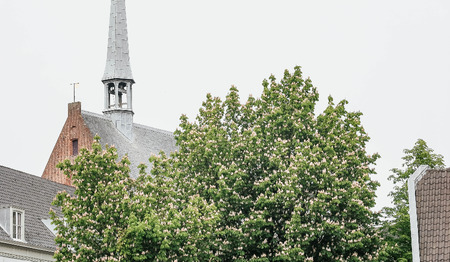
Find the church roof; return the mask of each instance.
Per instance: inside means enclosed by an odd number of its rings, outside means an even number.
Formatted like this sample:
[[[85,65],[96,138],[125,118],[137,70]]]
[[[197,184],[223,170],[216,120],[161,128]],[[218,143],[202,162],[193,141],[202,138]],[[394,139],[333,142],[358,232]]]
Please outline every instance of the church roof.
[[[11,207],[19,209],[24,211],[25,215],[24,227],[25,231],[25,242],[15,241],[8,235],[2,227],[0,227],[0,241],[5,243],[39,249],[47,250],[53,252],[56,247],[53,234],[41,220],[50,218],[49,212],[52,207],[58,214],[62,215],[57,208],[51,205],[51,203],[58,192],[64,190],[71,194],[74,192],[74,188],[16,170],[1,166],[0,167],[0,208]]]
[[[93,136],[97,135],[101,138],[100,142],[102,146],[109,145],[114,145],[118,151],[119,159],[127,154],[130,161],[131,177],[136,178],[139,174],[137,166],[142,163],[143,163],[150,167],[149,158],[152,154],[157,155],[162,151],[166,153],[167,155],[177,150],[174,137],[172,132],[137,124],[133,124],[133,137],[131,140],[125,137],[114,125],[109,117],[82,110],[81,114],[85,123]]]
[[[102,80],[123,79],[133,80],[130,62],[128,41],[127,22],[126,15],[125,0],[111,0],[111,8],[108,43],[107,54],[107,60],[104,75]]]

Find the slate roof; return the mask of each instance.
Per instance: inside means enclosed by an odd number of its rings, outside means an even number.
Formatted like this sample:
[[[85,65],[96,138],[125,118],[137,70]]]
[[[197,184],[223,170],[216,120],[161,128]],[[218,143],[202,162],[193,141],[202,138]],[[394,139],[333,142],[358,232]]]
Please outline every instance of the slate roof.
[[[25,243],[13,240],[0,226],[0,240],[4,242],[10,242],[13,244],[34,248],[55,250],[54,235],[43,223],[41,219],[50,219],[49,211],[51,207],[58,213],[58,209],[51,205],[52,200],[58,192],[64,190],[71,194],[74,192],[74,188],[69,186],[64,185],[36,176],[2,166],[0,166],[0,203],[4,206],[11,206],[25,211],[25,219],[24,223],[25,233]]]
[[[104,146],[107,144],[110,145],[114,145],[118,151],[119,159],[127,154],[130,161],[131,177],[136,179],[139,174],[137,166],[142,163],[146,164],[150,168],[149,158],[152,154],[156,155],[163,151],[168,155],[176,150],[175,140],[172,132],[171,132],[133,123],[133,138],[131,141],[117,130],[111,120],[106,116],[86,111],[80,111],[86,125],[87,125],[93,136],[97,135],[101,137],[100,143]]]
[[[416,207],[419,241],[420,261],[450,261],[450,169],[440,170],[436,170],[428,169],[422,177],[417,182],[415,189]]]
[[[10,240],[9,236],[0,226],[0,239],[8,239]]]

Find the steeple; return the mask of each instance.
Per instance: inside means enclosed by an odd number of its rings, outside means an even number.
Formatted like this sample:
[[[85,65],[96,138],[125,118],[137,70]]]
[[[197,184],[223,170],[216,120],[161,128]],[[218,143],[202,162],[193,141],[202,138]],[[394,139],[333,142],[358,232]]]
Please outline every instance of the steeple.
[[[102,81],[104,84],[104,90],[105,94],[104,101],[104,114],[109,116],[119,131],[128,138],[132,140],[132,127],[133,121],[132,100],[132,87],[135,82],[132,75],[130,64],[126,15],[125,0],[111,0],[111,7],[106,67]]]
[[[132,73],[130,65],[129,50],[128,43],[127,22],[126,15],[125,0],[111,0],[111,8],[109,30],[109,34],[107,54],[107,60],[104,75],[102,80],[125,79],[133,81]]]

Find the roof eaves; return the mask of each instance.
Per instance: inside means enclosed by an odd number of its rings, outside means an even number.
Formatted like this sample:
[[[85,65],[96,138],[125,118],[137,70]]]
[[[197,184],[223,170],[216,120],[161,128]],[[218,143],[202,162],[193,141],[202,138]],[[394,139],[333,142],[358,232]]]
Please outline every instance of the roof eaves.
[[[0,239],[0,243],[10,245],[23,247],[39,251],[49,252],[53,253],[56,249],[41,247],[29,244],[26,242],[16,241],[11,239],[11,240],[4,239]]]

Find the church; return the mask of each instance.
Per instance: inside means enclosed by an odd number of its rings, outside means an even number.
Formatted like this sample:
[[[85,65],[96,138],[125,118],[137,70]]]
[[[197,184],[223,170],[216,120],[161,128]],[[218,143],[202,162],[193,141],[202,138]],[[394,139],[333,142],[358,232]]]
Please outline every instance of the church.
[[[101,145],[114,145],[118,150],[119,158],[127,154],[131,162],[131,177],[136,178],[138,174],[137,166],[142,163],[148,164],[148,158],[153,154],[158,154],[161,150],[168,154],[176,149],[173,134],[167,131],[133,123],[133,86],[135,82],[132,75],[129,53],[125,1],[113,0],[111,4],[111,10],[106,64],[104,74],[102,79],[104,92],[104,109],[102,115],[81,110],[81,102],[75,102],[68,105],[68,116],[42,175],[43,178],[59,183],[70,185],[70,180],[61,171],[56,168],[56,164],[66,159],[72,159],[76,157],[80,148],[89,148],[93,142],[93,138],[97,135],[101,137]]]
[[[103,114],[94,113],[82,110],[81,102],[68,103],[68,115],[41,177],[39,177],[6,167],[0,165],[0,262],[15,262],[22,261],[41,262],[54,261],[53,254],[56,249],[54,241],[54,228],[51,222],[49,212],[53,198],[60,191],[74,192],[70,178],[66,177],[56,166],[60,162],[66,159],[75,159],[82,148],[90,149],[96,135],[100,136],[102,146],[108,145],[115,146],[118,150],[119,159],[127,155],[130,161],[131,177],[135,178],[139,175],[137,166],[142,163],[149,165],[148,159],[153,154],[157,154],[162,151],[168,154],[176,150],[175,140],[172,132],[133,123],[133,86],[135,82],[131,71],[128,41],[125,0],[111,0],[111,7],[106,65],[100,88],[104,88],[104,97],[98,100],[103,99],[104,107]]]

